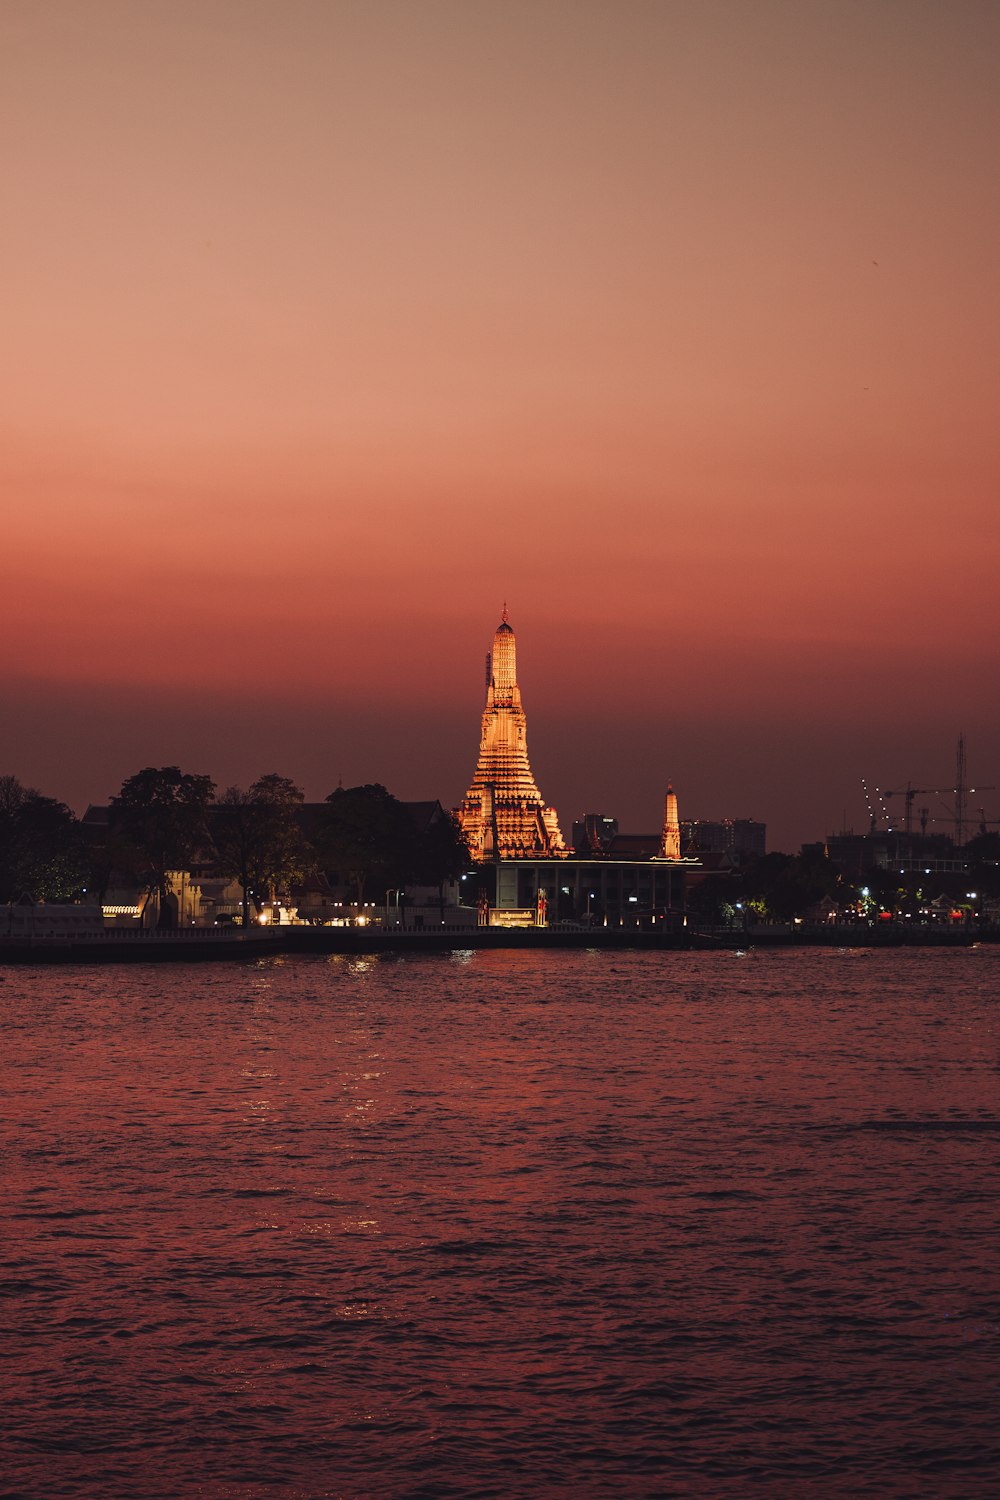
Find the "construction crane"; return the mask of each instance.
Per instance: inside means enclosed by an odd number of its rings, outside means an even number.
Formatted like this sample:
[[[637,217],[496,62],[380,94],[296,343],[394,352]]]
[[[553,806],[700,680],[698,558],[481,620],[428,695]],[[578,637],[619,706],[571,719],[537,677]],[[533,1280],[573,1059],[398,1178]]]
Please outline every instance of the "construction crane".
[[[904,797],[904,828],[907,835],[911,834],[913,800],[918,795],[953,797],[953,804],[945,804],[954,825],[954,842],[958,848],[963,847],[969,794],[979,791],[994,790],[995,786],[971,787],[967,786],[965,740],[964,733],[960,733],[957,744],[955,785],[946,788],[916,789],[908,782],[905,788],[885,791],[879,794],[884,800],[898,795]],[[926,827],[926,809],[921,809],[922,832]]]
[[[996,786],[966,787],[966,754],[964,733],[960,733],[957,744],[955,802],[954,806],[955,840],[956,846],[960,848],[964,846],[965,819],[967,798],[969,794],[977,791],[994,790]]]
[[[905,788],[884,791],[881,795],[886,799],[897,796],[903,796],[905,800],[904,821],[904,829],[907,836],[911,832],[913,800],[918,795],[941,795],[954,793],[954,788],[915,788],[908,782]]]

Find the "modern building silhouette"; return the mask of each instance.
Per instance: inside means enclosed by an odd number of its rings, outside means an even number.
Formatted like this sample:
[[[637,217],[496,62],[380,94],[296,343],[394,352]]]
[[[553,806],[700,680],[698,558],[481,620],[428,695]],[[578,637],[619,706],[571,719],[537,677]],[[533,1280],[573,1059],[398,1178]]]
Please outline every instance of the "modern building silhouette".
[[[763,856],[766,851],[766,824],[750,819],[726,819],[719,820],[682,820],[680,824],[680,845],[685,853],[722,853],[730,855],[736,862]]]

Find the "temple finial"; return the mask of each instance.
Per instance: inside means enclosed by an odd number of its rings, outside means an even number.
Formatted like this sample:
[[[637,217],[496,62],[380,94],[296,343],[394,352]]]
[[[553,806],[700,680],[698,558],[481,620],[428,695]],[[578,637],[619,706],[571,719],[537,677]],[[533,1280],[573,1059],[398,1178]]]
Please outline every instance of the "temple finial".
[[[506,600],[505,600],[503,605],[502,614],[502,623],[509,623],[508,610]]]

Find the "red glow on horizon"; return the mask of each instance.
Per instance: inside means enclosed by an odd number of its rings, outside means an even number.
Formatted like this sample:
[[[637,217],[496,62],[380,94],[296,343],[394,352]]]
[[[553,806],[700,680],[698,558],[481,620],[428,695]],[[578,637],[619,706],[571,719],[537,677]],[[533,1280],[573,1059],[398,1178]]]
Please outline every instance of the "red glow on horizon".
[[[0,38],[18,147],[6,215],[0,607],[10,719],[1,767],[83,802],[144,761],[194,763],[225,780],[251,777],[272,762],[307,780],[350,775],[457,800],[474,764],[480,661],[505,596],[519,637],[533,764],[565,825],[590,802],[656,826],[668,765],[678,776],[683,815],[755,815],[805,838],[808,805],[837,822],[861,772],[938,783],[960,726],[985,769],[1000,745],[988,684],[995,674],[998,461],[994,435],[998,308],[993,250],[1000,226],[991,148],[1000,128],[992,68],[1000,27],[993,12],[793,11],[782,5],[579,9],[571,31],[560,7],[304,8],[253,14],[224,0],[210,12],[105,5],[7,9]]]

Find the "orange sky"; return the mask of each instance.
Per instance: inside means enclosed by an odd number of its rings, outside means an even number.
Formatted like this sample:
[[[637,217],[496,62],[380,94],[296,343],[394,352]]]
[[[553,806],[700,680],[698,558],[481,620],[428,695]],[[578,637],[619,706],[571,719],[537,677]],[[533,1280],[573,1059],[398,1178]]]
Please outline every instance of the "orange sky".
[[[103,799],[140,765],[175,761],[225,784],[277,768],[321,797],[338,781],[381,779],[400,795],[460,799],[475,764],[484,654],[506,597],[517,632],[533,769],[566,828],[585,809],[616,813],[631,830],[657,826],[668,775],[687,815],[761,817],[784,846],[865,818],[859,783],[946,785],[963,728],[973,780],[1000,783],[996,681],[998,513],[1000,12],[991,2],[753,0],[307,3],[303,0],[6,1],[0,10],[3,167],[0,618],[5,638],[0,766],[79,806]]]

